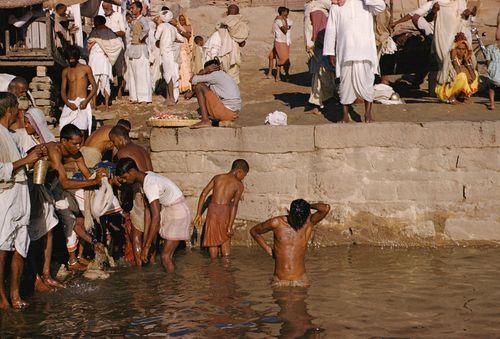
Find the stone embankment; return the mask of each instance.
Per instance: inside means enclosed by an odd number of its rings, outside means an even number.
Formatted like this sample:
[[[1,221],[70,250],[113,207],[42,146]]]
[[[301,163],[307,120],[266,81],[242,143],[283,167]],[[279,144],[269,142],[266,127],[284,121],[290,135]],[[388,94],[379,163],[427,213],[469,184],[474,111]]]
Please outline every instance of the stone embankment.
[[[500,122],[436,122],[432,123],[389,123],[275,127],[265,126],[230,129],[217,128],[201,130],[153,128],[150,141],[155,171],[163,173],[181,186],[194,212],[197,199],[204,186],[213,175],[229,170],[233,159],[244,158],[249,162],[251,170],[245,181],[245,193],[239,209],[235,243],[242,245],[252,244],[247,230],[256,223],[272,216],[286,213],[287,207],[292,200],[298,198],[326,202],[332,205],[332,212],[317,228],[312,240],[315,245],[364,244],[399,246],[430,246],[492,244],[500,243]]]

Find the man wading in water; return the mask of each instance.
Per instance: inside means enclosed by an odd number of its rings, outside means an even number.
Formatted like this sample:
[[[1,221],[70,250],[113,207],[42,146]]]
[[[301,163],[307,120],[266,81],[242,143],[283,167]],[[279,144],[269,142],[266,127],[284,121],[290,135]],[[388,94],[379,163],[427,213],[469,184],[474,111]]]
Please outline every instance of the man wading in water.
[[[309,286],[309,282],[306,276],[305,261],[305,254],[308,242],[312,234],[313,226],[317,224],[326,217],[330,210],[330,205],[322,203],[310,204],[301,198],[291,203],[289,215],[283,216],[275,217],[257,225],[250,230],[250,234],[265,251],[275,259],[275,267],[274,276],[272,282],[272,287],[305,287]],[[274,233],[274,248],[268,245],[262,235],[271,231]],[[311,215],[311,210],[317,211]]]

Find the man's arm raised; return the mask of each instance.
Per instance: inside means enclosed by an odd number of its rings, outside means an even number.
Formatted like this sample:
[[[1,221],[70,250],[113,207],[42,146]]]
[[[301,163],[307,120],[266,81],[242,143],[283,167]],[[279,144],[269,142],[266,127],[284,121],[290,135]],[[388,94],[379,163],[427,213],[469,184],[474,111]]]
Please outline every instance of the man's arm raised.
[[[273,251],[271,247],[266,242],[262,235],[266,233],[274,230],[279,224],[278,219],[276,218],[272,218],[262,223],[258,224],[251,229],[250,232],[251,235],[254,239],[266,252],[269,256],[273,257]]]
[[[312,214],[310,219],[312,224],[315,225],[321,221],[326,217],[330,210],[330,205],[322,203],[316,203],[311,205],[311,209],[315,210],[317,211],[313,214]]]

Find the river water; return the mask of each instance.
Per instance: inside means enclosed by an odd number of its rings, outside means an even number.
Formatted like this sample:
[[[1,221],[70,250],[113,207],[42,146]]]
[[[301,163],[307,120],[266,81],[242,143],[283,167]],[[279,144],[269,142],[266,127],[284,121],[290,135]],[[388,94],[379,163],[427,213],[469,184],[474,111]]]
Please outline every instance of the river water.
[[[308,289],[272,290],[268,283],[273,270],[273,260],[257,249],[235,248],[232,261],[212,263],[197,251],[180,252],[177,256],[177,273],[172,275],[165,274],[158,265],[138,271],[132,268],[119,268],[106,281],[73,280],[68,289],[30,297],[31,307],[21,312],[10,311],[0,315],[0,334],[22,336],[126,336],[149,335],[179,337],[261,338],[276,337],[288,338],[375,337],[491,337],[500,335],[500,249],[493,248],[467,249],[462,248],[440,249],[389,249],[356,246],[313,249],[308,252],[307,269],[312,286]]]

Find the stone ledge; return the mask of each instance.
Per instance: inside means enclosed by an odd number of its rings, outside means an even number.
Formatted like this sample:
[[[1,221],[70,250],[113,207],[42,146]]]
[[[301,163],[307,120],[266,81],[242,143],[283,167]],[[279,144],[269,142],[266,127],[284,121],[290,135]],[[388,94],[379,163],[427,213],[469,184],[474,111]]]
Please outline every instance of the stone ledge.
[[[339,124],[317,125],[315,131],[315,147],[330,149],[365,147],[371,147],[375,146],[382,147],[415,148],[462,147],[466,148],[481,147],[494,147],[500,144],[500,122],[475,122],[455,121],[450,122],[408,123],[376,123],[367,125],[361,124]]]

